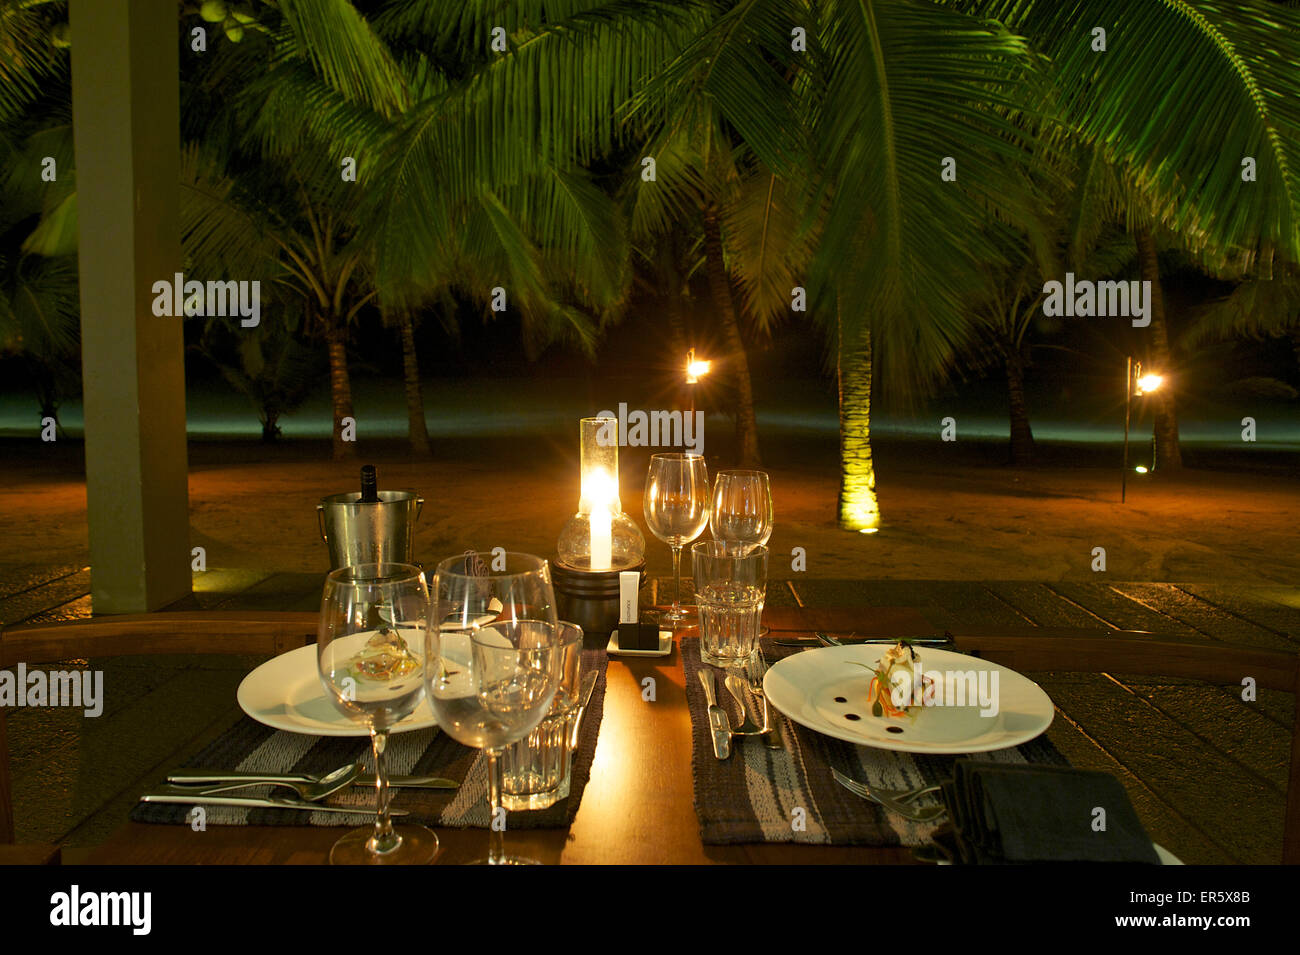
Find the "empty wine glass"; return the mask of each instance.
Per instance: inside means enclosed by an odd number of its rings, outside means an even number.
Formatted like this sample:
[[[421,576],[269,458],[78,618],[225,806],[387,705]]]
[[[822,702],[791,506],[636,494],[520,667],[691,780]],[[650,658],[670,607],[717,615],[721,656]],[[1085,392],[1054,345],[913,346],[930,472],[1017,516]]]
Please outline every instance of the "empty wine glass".
[[[415,710],[425,693],[426,632],[429,597],[423,573],[417,566],[392,563],[375,563],[341,568],[330,573],[326,579],[318,628],[318,672],[327,696],[346,716],[368,725],[374,753],[377,809],[375,826],[353,830],[338,840],[329,854],[332,864],[423,864],[432,860],[439,846],[436,834],[421,825],[393,826],[389,816],[389,794],[385,752],[389,733],[394,724]]]
[[[464,555],[441,561],[434,574],[431,624],[428,629],[427,676],[428,694],[437,723],[453,740],[484,751],[488,761],[490,829],[488,864],[527,864],[533,861],[504,854],[505,811],[501,804],[501,755],[509,745],[527,736],[546,716],[559,684],[563,651],[548,563],[532,555],[515,553]]]
[[[647,525],[656,537],[672,548],[675,585],[673,607],[660,619],[675,624],[681,624],[687,617],[680,604],[680,559],[682,547],[700,535],[709,521],[709,488],[706,464],[702,455],[687,453],[657,453],[651,457],[644,494],[643,507]]]
[[[769,477],[766,472],[754,470],[722,470],[716,475],[711,501],[709,525],[714,540],[739,545],[743,554],[756,545],[766,545],[773,531],[774,517]]]

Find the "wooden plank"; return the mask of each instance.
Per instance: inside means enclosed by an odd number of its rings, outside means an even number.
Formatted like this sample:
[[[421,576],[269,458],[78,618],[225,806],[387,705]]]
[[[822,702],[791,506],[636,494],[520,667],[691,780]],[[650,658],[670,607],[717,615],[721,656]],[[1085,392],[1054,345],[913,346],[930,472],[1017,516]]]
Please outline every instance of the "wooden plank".
[[[1107,749],[1152,791],[1198,825],[1210,841],[1236,861],[1254,864],[1272,864],[1281,861],[1285,803],[1274,791],[1219,759],[1217,754],[1178,723],[1147,707],[1139,706],[1125,689],[1115,684],[1099,698],[1095,692],[1066,685],[1056,687],[1056,701],[1092,737],[1106,741]]]
[[[992,582],[985,584],[986,589],[1013,607],[1036,626],[1077,627],[1091,629],[1106,625],[1097,616],[1066,600],[1044,583],[1014,581],[1010,582]]]
[[[1134,691],[1220,752],[1223,759],[1238,763],[1273,785],[1280,794],[1285,794],[1289,778],[1288,769],[1292,734],[1289,726],[1282,726],[1259,711],[1257,706],[1242,702],[1239,695],[1229,696],[1212,686],[1152,686]]]
[[[1144,827],[1153,840],[1171,851],[1187,864],[1211,865],[1230,865],[1234,860],[1205,835],[1203,829],[1154,792],[1124,764],[1106,741],[1091,737],[1080,727],[1074,718],[1059,709],[1047,736],[1063,755],[1076,767],[1111,773],[1122,783]],[[1059,689],[1063,681],[1047,675],[1040,675],[1036,678],[1054,700],[1065,696]]]
[[[218,603],[217,609],[236,609],[247,611],[295,612],[319,611],[326,574],[276,573],[261,580],[253,586]]]
[[[308,612],[277,613],[232,611],[224,612],[156,613],[95,618],[62,624],[9,627],[0,632],[0,667],[82,657],[177,652],[275,654],[316,641],[317,614]]]
[[[1200,599],[1218,609],[1293,640],[1300,641],[1300,590],[1296,591],[1297,606],[1291,606],[1276,601],[1277,591],[1269,588],[1233,587],[1199,583],[1178,585],[1179,589]]]
[[[1053,582],[1049,587],[1064,598],[1070,600],[1101,618],[1109,625],[1120,629],[1139,630],[1195,635],[1196,631],[1180,621],[1152,610],[1122,595],[1114,589],[1110,581],[1098,582],[1062,582]]]
[[[1245,645],[1292,651],[1300,650],[1300,643],[1273,631],[1229,614],[1172,585],[1158,584],[1122,583],[1114,585],[1114,590],[1158,613],[1177,621],[1210,639]]]
[[[86,569],[0,600],[0,627],[18,623],[82,597],[90,593],[91,581],[90,571]]]
[[[0,845],[0,866],[25,865],[59,865],[61,861],[61,850],[59,846],[38,844],[23,844],[21,845]]]
[[[115,794],[122,792],[151,767],[166,761],[200,729],[219,717],[231,723],[237,712],[233,702],[242,674],[225,671],[184,671],[166,674],[154,686],[139,678],[133,683],[141,692],[97,719],[84,719],[64,732],[45,732],[28,736],[22,747],[14,740],[14,803],[19,833],[23,841],[60,842]],[[51,708],[42,712],[53,717],[81,717],[80,712]]]
[[[37,588],[88,569],[83,563],[57,565],[0,564],[0,600]]]

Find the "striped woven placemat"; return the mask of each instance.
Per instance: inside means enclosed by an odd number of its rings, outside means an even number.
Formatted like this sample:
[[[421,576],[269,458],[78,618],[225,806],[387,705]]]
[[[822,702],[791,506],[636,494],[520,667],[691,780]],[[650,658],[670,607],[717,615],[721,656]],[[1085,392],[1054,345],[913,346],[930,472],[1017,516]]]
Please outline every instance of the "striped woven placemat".
[[[913,823],[849,792],[833,780],[832,768],[870,785],[889,788],[914,788],[950,778],[956,757],[917,755],[869,748],[834,739],[798,725],[771,709],[786,748],[772,751],[756,738],[733,740],[731,757],[721,762],[713,754],[704,692],[697,675],[702,665],[698,637],[683,637],[681,646],[692,729],[692,760],[695,805],[704,844],[763,843],[799,843],[829,845],[914,846],[927,844],[940,822]],[[984,761],[1065,765],[1069,763],[1044,736],[1017,747],[978,755]],[[722,687],[722,671],[716,670],[719,702],[728,712],[733,727],[739,724],[736,703]],[[763,640],[763,651],[770,665],[796,651]],[[753,712],[761,713],[761,703],[748,693]]]
[[[435,728],[391,735],[386,754],[390,774],[443,776],[462,782],[458,791],[392,788],[391,808],[410,812],[398,821],[456,828],[489,826],[487,761],[480,751],[463,746]],[[360,759],[365,765],[365,773],[373,774],[373,759],[368,738],[311,736],[275,730],[246,717],[184,765],[193,768],[215,768],[268,773],[324,773]],[[509,812],[510,828],[565,828],[573,822],[589,777],[603,713],[608,655],[604,650],[583,650],[582,672],[595,668],[599,674],[579,732],[579,744],[572,758],[569,797],[544,810]],[[374,789],[355,785],[328,797],[326,805],[359,807],[357,813],[312,812],[268,808],[204,807],[206,825],[277,825],[362,826],[374,820]],[[138,803],[129,816],[135,822],[190,825],[193,807],[180,804]],[[293,795],[286,789],[268,787],[250,787],[229,795]]]

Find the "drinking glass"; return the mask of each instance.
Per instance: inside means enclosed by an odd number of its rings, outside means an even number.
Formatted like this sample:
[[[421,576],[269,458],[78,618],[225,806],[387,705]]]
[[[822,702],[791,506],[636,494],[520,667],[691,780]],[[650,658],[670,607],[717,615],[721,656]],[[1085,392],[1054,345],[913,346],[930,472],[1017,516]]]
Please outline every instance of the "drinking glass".
[[[713,538],[739,547],[744,554],[752,545],[767,545],[775,523],[769,476],[764,471],[731,469],[720,471],[716,477],[711,501],[710,528]],[[761,626],[757,635],[761,638],[769,632],[767,626]]]
[[[340,568],[327,575],[318,627],[318,671],[326,694],[345,715],[369,727],[375,763],[377,814],[374,826],[357,829],[343,836],[330,851],[331,864],[425,864],[438,852],[438,838],[430,829],[415,825],[392,826],[389,814],[389,793],[385,751],[391,726],[415,710],[425,693],[426,634],[429,597],[423,572],[416,566],[394,563],[375,563]]]
[[[548,562],[531,554],[499,553],[460,556],[442,561],[435,570],[431,620],[427,633],[427,688],[435,719],[444,732],[460,743],[483,750],[488,760],[490,819],[489,853],[485,864],[527,864],[533,861],[504,854],[505,811],[501,800],[501,755],[507,746],[527,736],[542,721],[552,703],[560,678],[562,647]]]
[[[723,541],[699,541],[692,546],[693,572],[699,616],[701,655],[704,662],[723,667],[739,667],[748,662],[754,650],[765,600],[769,550],[764,545],[752,545],[744,555],[735,546]]]
[[[535,810],[549,807],[568,795],[570,767],[573,746],[570,738],[580,703],[579,694],[584,633],[580,626],[559,620],[561,661],[559,682],[551,708],[536,729],[504,751],[502,759],[502,805],[509,810]]]
[[[772,534],[774,518],[769,476],[766,472],[754,470],[722,470],[716,476],[711,499],[709,525],[714,540],[738,544],[744,549],[753,545],[766,545]]]
[[[660,618],[672,624],[679,624],[688,619],[680,604],[680,559],[682,547],[700,535],[709,521],[709,488],[706,464],[702,455],[687,453],[661,453],[653,455],[650,462],[643,500],[644,515],[648,526],[654,535],[672,548],[675,588],[672,609]]]

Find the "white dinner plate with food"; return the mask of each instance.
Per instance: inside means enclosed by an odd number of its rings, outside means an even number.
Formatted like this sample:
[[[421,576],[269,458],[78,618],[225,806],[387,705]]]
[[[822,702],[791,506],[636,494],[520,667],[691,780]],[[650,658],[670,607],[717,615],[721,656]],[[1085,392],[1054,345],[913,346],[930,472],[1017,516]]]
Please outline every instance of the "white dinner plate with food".
[[[859,644],[812,649],[796,653],[774,664],[764,676],[763,691],[771,705],[795,722],[820,733],[856,744],[894,751],[937,755],[980,753],[1012,747],[1035,738],[1048,728],[1054,716],[1053,702],[1037,684],[1014,671],[990,661],[931,647],[914,648],[914,660],[895,663],[897,668],[920,677],[912,681],[890,669],[888,704],[870,692],[875,668],[883,666],[890,644]]]
[[[369,737],[367,725],[350,719],[327,697],[318,672],[317,645],[313,644],[287,652],[268,661],[251,672],[240,684],[237,694],[238,704],[249,717],[275,729],[302,734],[338,737]],[[392,734],[428,728],[437,725],[427,698],[423,698],[414,712],[393,726]]]

